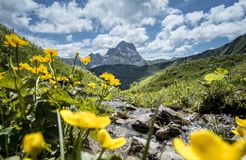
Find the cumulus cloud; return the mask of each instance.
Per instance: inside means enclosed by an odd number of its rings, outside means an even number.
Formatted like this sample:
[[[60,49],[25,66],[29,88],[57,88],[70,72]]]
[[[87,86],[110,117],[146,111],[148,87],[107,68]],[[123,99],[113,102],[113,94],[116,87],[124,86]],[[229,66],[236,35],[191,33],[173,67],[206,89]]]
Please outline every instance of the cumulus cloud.
[[[71,33],[70,35],[67,35],[66,38],[67,41],[71,42],[73,37]]]
[[[29,18],[29,15],[31,11],[39,7],[39,4],[38,4],[31,0],[17,0],[19,1],[13,0],[6,0],[8,1],[3,0],[1,1],[0,2],[0,21],[6,24],[11,27],[19,28],[23,28],[28,27],[28,26],[30,22],[31,18]]]
[[[129,42],[133,43],[138,46],[139,45],[143,44],[149,38],[144,27],[132,27],[128,25],[117,25],[119,26],[115,26],[109,33],[105,34],[100,34],[95,37],[92,42],[93,46],[95,49],[103,51],[103,53],[106,53],[106,50],[109,48],[115,47],[119,42],[124,40]]]
[[[88,0],[82,5],[74,0],[65,2],[55,1],[49,5],[40,4],[32,0],[2,0],[0,3],[0,21],[8,26],[27,31],[41,36],[29,36],[30,40],[45,48],[47,47],[56,48],[60,51],[62,56],[71,56],[76,52],[81,51],[85,54],[92,52],[106,53],[107,49],[116,46],[119,42],[123,40],[134,43],[142,55],[146,58],[170,58],[174,56],[184,56],[195,52],[194,47],[202,43],[211,41],[219,37],[225,37],[232,39],[242,34],[246,33],[246,0],[240,0],[229,6],[222,5],[216,6],[207,11],[196,11],[188,13],[183,13],[180,9],[171,8],[167,0]],[[67,43],[61,43],[58,39],[54,40],[41,38],[48,34],[51,38],[53,34],[60,34],[66,38]],[[83,39],[78,42],[74,42],[74,35],[83,33],[90,34],[89,38]],[[148,28],[154,28],[151,32]]]
[[[217,6],[212,8],[206,13],[202,11],[195,11],[190,13],[184,14],[180,13],[176,14],[171,14],[165,17],[162,22],[162,30],[156,35],[155,39],[146,45],[146,50],[143,50],[144,54],[148,54],[146,52],[158,53],[162,53],[162,57],[167,57],[189,55],[193,47],[201,43],[208,42],[219,37],[226,37],[231,40],[238,36],[246,33],[246,0],[240,0],[239,2],[235,2],[232,6],[225,7],[224,5]]]
[[[84,15],[87,17],[98,19],[101,23],[103,27],[107,29],[120,24],[125,24],[123,25],[130,24],[136,26],[148,25],[152,25],[156,21],[155,20],[154,16],[159,14],[167,8],[168,0],[133,0],[135,1],[129,0],[109,0],[105,1],[101,0],[96,1],[94,0],[89,0],[83,10]]]

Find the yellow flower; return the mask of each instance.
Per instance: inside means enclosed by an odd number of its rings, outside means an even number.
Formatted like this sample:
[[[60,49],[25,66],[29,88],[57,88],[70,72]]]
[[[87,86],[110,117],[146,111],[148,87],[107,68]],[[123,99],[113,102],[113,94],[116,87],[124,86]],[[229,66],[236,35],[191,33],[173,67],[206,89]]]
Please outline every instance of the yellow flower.
[[[242,137],[246,136],[246,129],[244,127],[238,126],[237,127],[237,128],[231,131],[234,133],[234,134],[239,136]]]
[[[34,154],[39,154],[42,150],[43,149],[44,149],[46,144],[43,137],[41,132],[35,132],[37,133],[33,133],[25,135],[23,141],[23,149],[25,153]]]
[[[118,79],[113,79],[110,81],[110,85],[117,86],[121,85],[120,80]]]
[[[53,85],[57,84],[56,83],[56,81],[52,79],[49,79],[49,82]]]
[[[50,62],[51,61],[50,57],[44,57],[40,55],[35,55],[29,60],[32,62],[38,61],[39,62]]]
[[[67,77],[63,76],[61,77],[57,77],[57,80],[60,81],[69,81],[69,79]]]
[[[108,132],[104,129],[102,129],[98,131],[97,134],[97,140],[98,140],[102,147],[102,148],[107,149],[113,150],[121,147],[126,143],[126,139],[122,137],[114,139],[112,139]]]
[[[45,74],[40,77],[44,80],[52,79],[53,77],[53,75],[48,73]]]
[[[1,72],[0,75],[0,79],[1,79],[5,76],[3,75],[7,72]]]
[[[6,42],[5,40],[4,45],[8,45],[7,44],[15,48],[15,47],[20,46],[25,46],[29,45],[29,42],[22,39],[18,36],[15,34],[9,34],[11,35],[7,35],[5,36]]]
[[[32,71],[33,69],[29,64],[25,63],[20,63],[19,66],[20,70],[23,70]]]
[[[96,86],[96,84],[94,83],[90,83],[87,85],[91,88],[95,88]]]
[[[89,56],[82,58],[79,60],[85,65],[86,65],[91,62],[91,57]]]
[[[101,83],[101,87],[104,89],[105,89],[109,86],[107,84],[103,83]]]
[[[105,79],[104,80],[108,81],[109,84],[114,86],[118,86],[121,85],[120,80],[115,78],[116,77],[112,74],[105,72],[103,74],[98,77]]]
[[[80,85],[82,83],[80,81],[76,81],[75,80],[74,85]]]
[[[71,125],[76,126],[82,128],[92,128],[97,129],[104,128],[112,122],[110,120],[108,116],[102,117],[97,116],[93,113],[89,112],[73,112],[69,110],[61,110],[60,112],[61,116],[65,122]]]
[[[229,144],[229,143],[224,141],[217,135],[211,131],[202,129],[201,130],[195,131],[190,134],[190,141],[189,145],[186,146],[184,142],[180,139],[179,138],[175,138],[173,142],[175,148],[177,152],[187,160],[240,160],[244,154],[244,153],[246,146],[246,140],[239,140],[233,144]]]
[[[110,80],[115,79],[115,76],[109,73],[105,72],[103,74],[98,77],[105,79],[107,81],[112,81]]]
[[[237,125],[244,127],[246,127],[246,119],[240,119],[237,115],[235,118]]]
[[[48,69],[45,65],[41,64],[42,65],[39,65],[37,69],[38,73],[46,74],[50,73],[48,71]]]
[[[58,51],[53,49],[46,48],[45,50],[44,48],[44,53],[48,56],[50,56],[54,57],[58,55]]]

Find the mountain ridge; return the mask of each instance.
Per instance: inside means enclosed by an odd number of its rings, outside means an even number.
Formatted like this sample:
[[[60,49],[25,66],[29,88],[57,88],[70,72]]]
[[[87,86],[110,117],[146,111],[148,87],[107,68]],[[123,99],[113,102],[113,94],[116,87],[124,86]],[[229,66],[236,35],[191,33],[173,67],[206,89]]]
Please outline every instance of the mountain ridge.
[[[132,67],[134,66],[130,65],[127,65],[101,66],[91,69],[91,71],[98,75],[105,71],[106,72],[110,72],[115,74],[122,82],[122,88],[125,89],[129,88],[130,84],[134,83],[132,82],[137,82],[149,76],[154,74],[159,71],[169,67],[170,66],[175,66],[185,62],[213,57],[238,54],[245,54],[246,52],[246,34],[245,34],[234,39],[233,41],[215,49],[208,50],[195,55],[193,55],[186,57],[179,58],[172,60],[164,62],[149,65]],[[126,74],[124,74],[124,72],[129,73],[133,73],[132,75]]]

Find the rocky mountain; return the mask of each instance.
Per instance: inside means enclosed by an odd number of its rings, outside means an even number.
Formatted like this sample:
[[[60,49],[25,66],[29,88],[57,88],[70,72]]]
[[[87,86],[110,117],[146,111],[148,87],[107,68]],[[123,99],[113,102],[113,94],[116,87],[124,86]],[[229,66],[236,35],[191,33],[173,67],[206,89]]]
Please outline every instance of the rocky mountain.
[[[98,53],[94,54],[92,53],[90,54],[92,62],[88,65],[88,68],[92,68],[104,65],[109,65],[124,64],[140,66],[148,64],[146,63],[148,62],[144,60],[138,52],[134,44],[123,41],[122,41],[114,48],[110,48],[104,56],[103,56]]]

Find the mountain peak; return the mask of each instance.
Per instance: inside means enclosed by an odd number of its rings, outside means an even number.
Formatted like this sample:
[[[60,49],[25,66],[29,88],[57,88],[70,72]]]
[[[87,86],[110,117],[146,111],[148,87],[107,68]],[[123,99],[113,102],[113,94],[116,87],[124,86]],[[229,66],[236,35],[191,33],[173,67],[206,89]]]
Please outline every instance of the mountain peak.
[[[136,50],[137,52],[135,45],[133,43],[125,42],[127,41],[122,41],[116,46],[116,50],[117,49],[120,51],[130,51],[130,50],[135,52]]]

